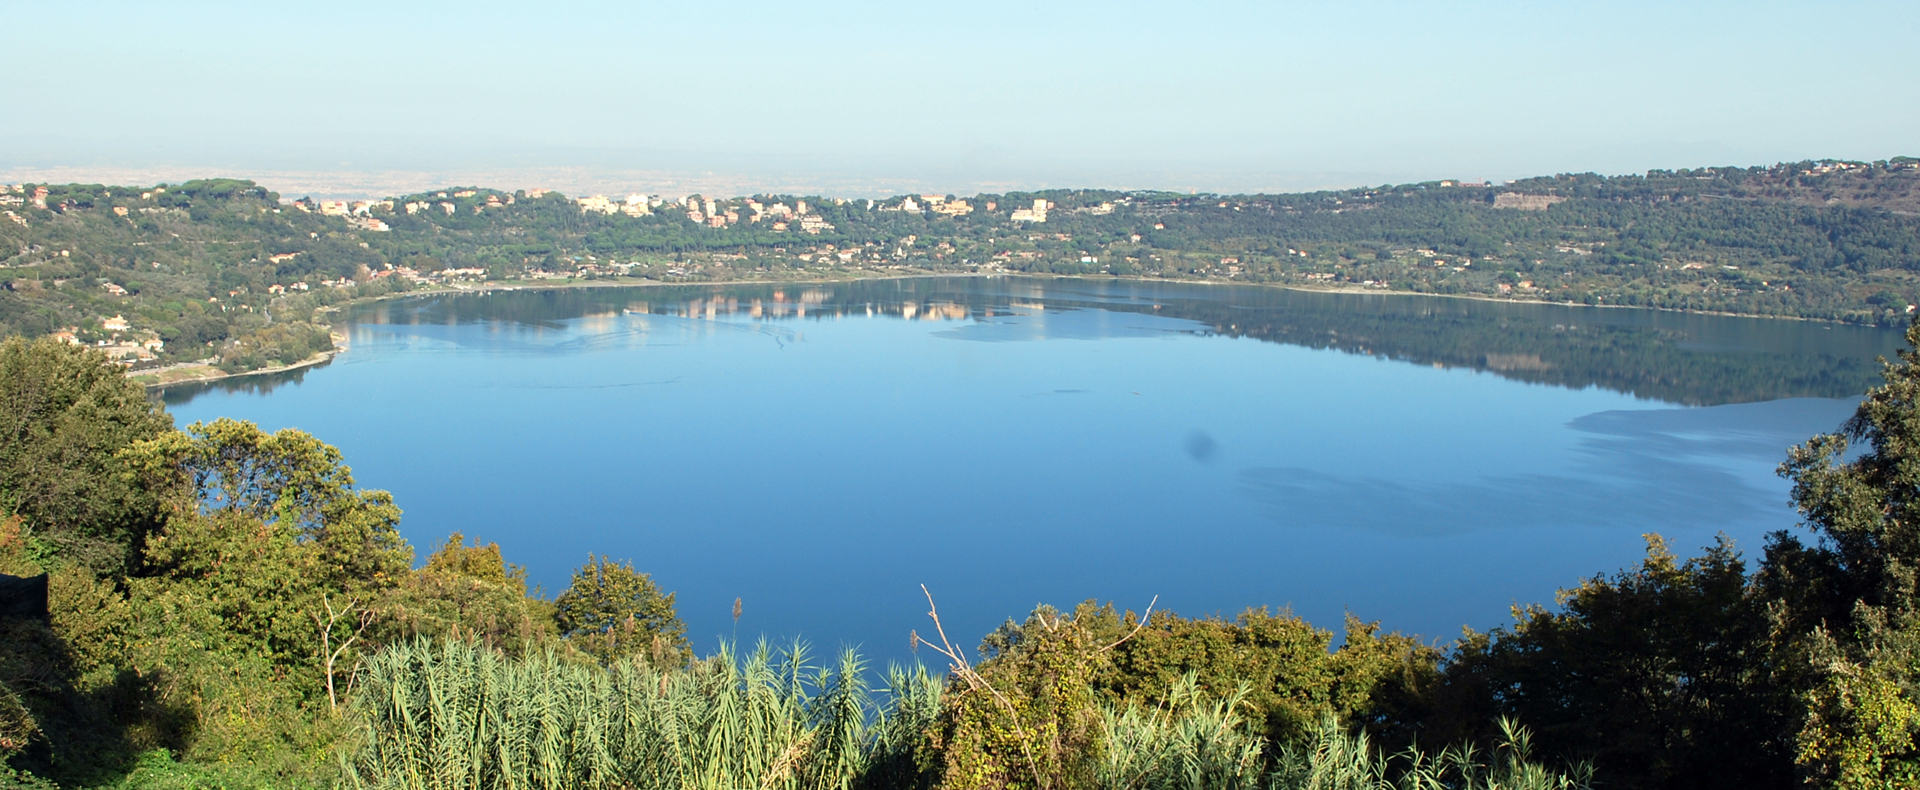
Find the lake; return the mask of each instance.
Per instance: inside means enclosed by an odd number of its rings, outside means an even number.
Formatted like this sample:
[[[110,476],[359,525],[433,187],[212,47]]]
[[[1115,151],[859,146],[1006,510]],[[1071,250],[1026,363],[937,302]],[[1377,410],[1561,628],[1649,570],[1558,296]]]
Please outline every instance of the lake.
[[[725,639],[805,637],[820,649],[854,643],[879,660],[907,659],[909,629],[929,632],[921,583],[936,594],[949,634],[966,644],[1042,602],[1067,607],[1090,597],[1138,610],[1152,601],[1188,616],[1286,607],[1336,632],[1346,612],[1435,639],[1503,624],[1512,603],[1551,602],[1555,590],[1638,561],[1648,532],[1666,535],[1684,555],[1726,534],[1754,558],[1768,533],[1797,523],[1775,469],[1789,445],[1837,427],[1903,341],[1900,331],[1805,322],[1395,295],[1096,280],[960,277],[817,284],[587,288],[420,297],[362,305],[345,317],[350,350],[329,364],[290,374],[171,389],[164,396],[179,425],[223,416],[306,430],[341,449],[361,486],[391,490],[405,513],[401,530],[423,555],[454,531],[497,543],[551,596],[592,552],[630,560],[672,592],[700,652]]]

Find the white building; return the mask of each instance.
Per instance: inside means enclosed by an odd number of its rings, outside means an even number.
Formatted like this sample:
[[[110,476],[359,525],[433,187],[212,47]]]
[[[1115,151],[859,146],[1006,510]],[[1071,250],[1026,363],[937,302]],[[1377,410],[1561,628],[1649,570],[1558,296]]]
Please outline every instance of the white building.
[[[1017,222],[1029,222],[1042,223],[1046,221],[1048,210],[1052,204],[1043,199],[1034,199],[1031,209],[1017,209],[1012,212],[1011,219]]]
[[[597,212],[605,214],[612,214],[618,212],[620,208],[604,195],[593,195],[593,196],[581,198],[576,201],[583,213],[592,212]]]

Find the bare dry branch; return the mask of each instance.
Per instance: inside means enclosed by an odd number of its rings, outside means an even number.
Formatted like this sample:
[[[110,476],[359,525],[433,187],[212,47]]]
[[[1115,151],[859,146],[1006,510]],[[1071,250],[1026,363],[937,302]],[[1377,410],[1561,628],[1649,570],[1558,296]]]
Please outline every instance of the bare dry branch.
[[[373,621],[375,615],[371,610],[359,606],[358,602],[350,599],[342,609],[336,611],[328,595],[322,592],[322,600],[327,616],[323,623],[318,612],[309,612],[320,633],[322,643],[323,661],[330,709],[337,710],[338,706],[335,681],[337,661],[363,634]],[[339,619],[358,611],[358,625],[352,634],[336,647],[333,643],[332,629]]]
[[[1125,636],[1101,649],[1101,652],[1109,651],[1129,640],[1141,630],[1148,621],[1153,606],[1157,604],[1157,595],[1155,595],[1146,609],[1142,614],[1138,623],[1133,630]]]
[[[927,587],[922,583],[922,589],[929,603],[929,616],[933,619],[944,648],[927,643],[929,648],[946,655],[953,663],[953,672],[968,682],[970,689],[986,691],[1009,716],[1009,721],[1017,736],[1038,788],[1042,790],[1049,790],[1050,786],[1040,769],[1038,762],[1033,755],[1029,738],[1021,724],[1016,710],[1006,698],[965,661],[964,654],[952,646],[937,615],[937,608]],[[924,642],[915,633],[916,641]]]

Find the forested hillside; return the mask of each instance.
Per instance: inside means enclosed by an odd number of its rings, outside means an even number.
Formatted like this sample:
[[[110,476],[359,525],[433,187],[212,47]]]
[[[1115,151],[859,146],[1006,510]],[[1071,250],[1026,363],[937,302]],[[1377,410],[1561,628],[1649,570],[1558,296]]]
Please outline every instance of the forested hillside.
[[[1092,190],[855,200],[799,196],[569,198],[558,193],[461,188],[348,204],[286,199],[248,181],[219,179],[169,186],[21,185],[0,196],[8,220],[0,223],[0,332],[33,336],[62,333],[143,364],[213,357],[230,371],[295,361],[329,346],[317,308],[352,297],[458,282],[620,278],[632,281],[703,282],[968,272],[1018,272],[1132,276],[1389,290],[1804,317],[1881,324],[1902,320],[1920,291],[1920,161],[1902,158],[1876,163],[1804,162],[1767,167],[1656,171],[1634,176],[1560,175],[1491,186],[1437,182],[1288,195],[1206,195]]]
[[[276,195],[245,181],[212,180],[149,188],[68,185],[25,188],[22,194],[0,195],[13,199],[0,228],[0,334],[32,337],[61,334],[62,339],[98,347],[125,361],[159,362],[215,358],[225,367],[236,370],[297,361],[333,346],[325,327],[310,322],[316,307],[356,295],[384,292],[394,286],[370,277],[384,260],[329,221],[281,206]]]

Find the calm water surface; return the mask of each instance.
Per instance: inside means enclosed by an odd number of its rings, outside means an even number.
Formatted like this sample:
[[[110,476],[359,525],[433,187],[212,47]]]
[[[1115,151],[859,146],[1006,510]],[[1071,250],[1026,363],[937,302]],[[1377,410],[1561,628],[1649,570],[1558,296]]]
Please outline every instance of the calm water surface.
[[[1345,611],[1434,638],[1501,624],[1513,602],[1550,601],[1555,588],[1635,562],[1652,531],[1691,551],[1724,532],[1753,555],[1767,533],[1796,523],[1774,469],[1788,445],[1836,427],[1900,341],[1899,332],[1809,323],[1398,296],[1312,294],[1270,289],[1010,278],[948,278],[822,285],[592,289],[421,298],[366,306],[349,316],[350,353],[294,376],[169,391],[169,406],[181,424],[224,416],[307,430],[342,449],[361,485],[394,491],[408,538],[423,549],[456,530],[498,544],[552,594],[592,552],[630,559],[678,595],[679,609],[702,651],[724,638],[804,636],[821,647],[854,642],[883,658],[905,657],[908,629],[927,631],[920,583],[936,592],[949,630],[969,644],[1008,616],[1094,597],[1137,609],[1151,600],[1188,615],[1284,606],[1336,630]]]

